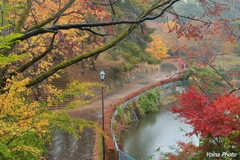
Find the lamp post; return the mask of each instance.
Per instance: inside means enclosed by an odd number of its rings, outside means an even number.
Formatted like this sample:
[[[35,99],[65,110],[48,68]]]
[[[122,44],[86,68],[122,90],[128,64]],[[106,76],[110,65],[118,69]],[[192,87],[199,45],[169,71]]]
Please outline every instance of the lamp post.
[[[103,96],[104,87],[103,89],[105,74],[103,70],[100,72],[100,78],[102,82],[102,129],[104,132],[104,94]],[[104,135],[102,135],[103,150],[103,160],[105,160],[105,152],[104,139]]]

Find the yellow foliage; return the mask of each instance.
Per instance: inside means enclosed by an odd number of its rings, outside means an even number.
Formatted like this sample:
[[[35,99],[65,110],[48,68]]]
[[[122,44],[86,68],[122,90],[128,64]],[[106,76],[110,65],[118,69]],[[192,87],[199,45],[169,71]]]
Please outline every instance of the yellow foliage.
[[[29,92],[29,89],[27,89],[23,86],[28,82],[29,79],[25,79],[21,81],[11,81],[11,87],[8,92],[1,95],[0,96],[0,111],[1,109],[0,119],[4,118],[8,118],[8,121],[1,120],[0,122],[1,134],[8,134],[8,136],[14,136],[15,134],[20,135],[24,132],[29,128],[34,127],[36,122],[37,123],[41,123],[40,122],[35,120],[35,123],[34,122],[33,124],[33,119],[35,119],[37,115],[36,113],[40,107],[40,103],[39,103],[35,101],[31,102],[27,102],[27,101],[24,95],[28,92]]]
[[[154,41],[150,42],[148,48],[146,48],[146,51],[149,52],[155,57],[159,59],[165,58],[169,56],[167,53],[168,52],[168,48],[166,46],[163,42],[160,36],[158,35],[154,35],[156,36],[152,36],[153,40]]]
[[[48,104],[45,105],[39,101],[33,100],[28,96],[31,95],[31,90],[25,87],[29,80],[28,78],[21,80],[19,80],[21,76],[19,75],[13,79],[8,81],[10,89],[6,92],[0,95],[0,141],[1,147],[5,145],[9,153],[17,152],[28,153],[32,153],[29,155],[34,155],[41,158],[42,150],[43,145],[44,147],[45,142],[49,140],[51,133],[55,127],[63,129],[70,132],[75,138],[79,137],[78,133],[83,131],[84,127],[96,128],[97,124],[94,122],[70,118],[66,112],[66,110],[61,110],[54,112],[48,111],[48,108],[51,104],[60,102],[56,99],[66,96],[64,95],[80,95],[86,93],[93,96],[92,92],[87,89],[88,87],[97,86],[101,85],[97,83],[80,83],[76,81],[69,85],[65,91],[58,89],[50,85],[44,85],[41,87],[49,93]],[[76,107],[80,104],[87,103],[87,100],[77,100],[76,102],[72,102],[71,106],[72,105]],[[8,147],[9,142],[11,147]]]

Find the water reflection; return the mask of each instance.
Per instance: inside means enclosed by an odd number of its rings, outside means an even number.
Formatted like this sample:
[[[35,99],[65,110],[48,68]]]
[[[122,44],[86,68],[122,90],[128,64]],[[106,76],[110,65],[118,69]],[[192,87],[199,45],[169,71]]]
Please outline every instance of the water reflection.
[[[151,159],[155,160],[159,159],[157,155],[154,151],[161,146],[161,151],[166,152],[173,152],[168,146],[176,146],[176,142],[180,140],[186,142],[193,141],[198,146],[198,140],[196,136],[190,138],[184,136],[185,134],[180,128],[187,132],[191,132],[192,130],[191,126],[181,122],[182,121],[174,119],[177,116],[172,114],[165,109],[170,106],[163,106],[159,113],[152,113],[147,115],[143,118],[135,125],[130,129],[130,132],[125,134],[123,141],[124,152],[137,160],[145,159],[149,156],[155,154],[155,156]]]

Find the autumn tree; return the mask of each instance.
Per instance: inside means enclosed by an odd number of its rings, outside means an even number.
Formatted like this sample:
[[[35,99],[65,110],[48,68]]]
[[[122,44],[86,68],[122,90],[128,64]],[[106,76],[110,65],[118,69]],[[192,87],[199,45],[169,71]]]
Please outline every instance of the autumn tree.
[[[239,18],[238,9],[239,8],[235,6],[240,2],[234,1],[201,1],[201,3],[197,0],[190,0],[186,1],[182,1],[173,6],[173,8],[165,17],[160,23],[161,29],[159,30],[164,38],[164,43],[166,43],[173,55],[195,56],[199,58],[201,56],[202,58],[209,57],[204,60],[210,59],[211,56],[218,54],[233,54],[234,45],[237,49],[238,42],[237,40],[239,37],[237,26],[238,18]],[[180,17],[176,19],[174,16]]]
[[[158,35],[154,36],[153,37],[153,41],[149,43],[149,47],[145,50],[148,52],[149,52],[155,57],[159,59],[165,58],[169,56],[167,53],[168,52],[168,48],[166,46],[162,41],[160,36]]]
[[[199,146],[189,147],[191,154],[188,158],[202,159],[207,158],[207,153],[213,152],[222,154],[223,152],[239,154],[239,142],[235,142],[239,137],[239,130],[238,126],[239,116],[239,98],[235,93],[240,89],[238,84],[234,82],[228,73],[232,75],[237,75],[237,71],[234,71],[235,65],[231,66],[230,70],[223,69],[219,68],[219,59],[225,59],[223,64],[231,63],[232,60],[225,58],[220,53],[215,55],[212,51],[210,56],[204,55],[195,51],[183,58],[188,65],[188,68],[182,73],[188,81],[189,87],[186,92],[185,92],[178,97],[179,101],[178,105],[170,109],[172,113],[178,114],[179,118],[183,118],[183,122],[193,126],[193,132],[187,134],[187,136],[195,135],[199,136],[200,140]],[[170,153],[169,155],[172,159],[184,155],[184,150],[175,155]],[[201,50],[207,50],[210,46],[202,46]],[[229,41],[220,41],[221,44],[232,42],[230,38]],[[190,146],[193,144],[185,144],[185,146]],[[193,147],[195,153],[191,152]]]
[[[56,104],[64,100],[65,96],[70,95],[76,95],[80,96],[86,94],[94,95],[89,89],[89,87],[94,86],[94,87],[99,86],[99,84],[93,83],[83,83],[81,84],[76,81],[68,85],[68,87],[63,91],[56,88],[50,85],[46,85],[45,87],[52,96],[48,98],[46,102],[37,101],[32,98],[32,88],[25,88],[30,78],[25,78],[19,74],[14,76],[14,78],[7,80],[6,87],[8,91],[0,95],[0,111],[1,109],[0,118],[0,159],[12,160],[21,159],[41,159],[46,151],[45,144],[50,142],[52,133],[55,130],[65,130],[72,134],[75,138],[79,138],[79,134],[85,127],[97,129],[97,125],[95,122],[71,118],[67,113],[67,109],[77,105],[83,104],[88,102],[83,100],[71,102],[65,109],[53,112],[48,110],[49,106]],[[19,61],[25,57],[21,55],[12,55],[7,57],[2,56],[0,57],[1,67],[4,67],[14,62]],[[1,48],[9,48],[11,44],[7,40],[18,37],[20,36],[17,34],[13,34],[6,37],[0,36],[1,42]]]
[[[215,95],[214,97],[207,95],[201,91],[191,87],[179,97],[180,101],[178,105],[182,107],[176,107],[171,108],[171,112],[178,114],[178,117],[184,118],[184,122],[193,126],[193,130],[191,133],[187,133],[188,137],[194,134],[199,135],[203,143],[201,142],[197,152],[201,152],[201,157],[206,157],[206,152],[218,152],[216,153],[230,152],[239,153],[239,143],[233,140],[240,137],[238,136],[239,132],[239,98],[235,94],[227,95],[228,94]]]
[[[190,150],[186,157],[186,148],[182,148],[183,150],[176,155],[170,153],[168,158],[175,159],[184,159],[188,158],[197,159],[202,159],[207,158],[207,152],[214,152],[219,153],[228,152],[239,153],[239,142],[235,140],[239,138],[238,120],[239,122],[239,99],[235,92],[239,90],[239,85],[233,81],[232,76],[237,75],[237,65],[232,65],[228,70],[220,68],[218,63],[219,59],[223,59],[224,66],[229,66],[226,64],[232,61],[223,55],[232,54],[239,40],[239,30],[236,24],[239,18],[239,8],[234,5],[239,5],[239,2],[235,1],[232,3],[228,1],[209,1],[205,0],[200,3],[194,0],[183,2],[181,5],[196,5],[196,15],[190,15],[182,10],[180,15],[178,10],[184,6],[177,6],[172,13],[181,18],[175,20],[174,17],[167,17],[176,23],[173,25],[166,25],[170,33],[174,33],[177,40],[185,38],[185,44],[181,46],[182,41],[176,41],[178,45],[177,48],[185,53],[182,58],[189,68],[186,69],[183,74],[186,76],[190,85],[186,92],[179,96],[179,104],[171,109],[172,112],[178,114],[178,118],[183,118],[183,122],[192,125],[194,130],[186,135],[195,134],[199,136],[200,140],[199,146],[192,146],[192,144],[184,144]],[[208,7],[204,5],[208,5],[211,9],[206,11]],[[230,11],[228,15],[226,10]]]

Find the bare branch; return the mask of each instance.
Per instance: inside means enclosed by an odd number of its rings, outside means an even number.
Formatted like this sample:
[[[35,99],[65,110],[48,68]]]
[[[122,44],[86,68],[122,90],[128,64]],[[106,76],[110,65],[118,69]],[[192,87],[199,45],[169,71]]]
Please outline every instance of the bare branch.
[[[36,26],[40,27],[38,25],[38,23],[34,14],[33,15],[33,11],[30,5],[32,2],[33,1],[29,2],[29,0],[27,0],[30,10],[31,13],[33,18],[36,25]]]
[[[90,32],[96,35],[102,36],[103,37],[104,36],[108,36],[112,34],[103,34],[96,32],[89,28],[81,28],[81,30],[85,30]],[[76,33],[80,34],[77,32],[76,32]]]
[[[115,11],[113,6],[113,2],[112,4],[111,0],[109,0],[109,5],[110,3],[111,9],[113,14],[112,21],[114,21],[115,15]],[[116,1],[115,0],[115,2],[116,2]]]
[[[229,93],[228,95],[230,95],[235,92],[239,90],[240,90],[240,87],[236,87],[238,88],[233,88]]]
[[[109,6],[109,3],[101,3],[93,2],[92,0],[92,4],[101,5],[105,6]],[[111,2],[112,5],[116,3],[117,2],[119,1],[117,0],[113,1],[115,2]]]
[[[198,58],[193,56],[189,56],[188,58],[195,59],[202,62],[203,63],[209,66],[220,76],[221,76],[221,77],[233,90],[234,86],[230,83],[230,80],[224,75],[219,72],[214,66],[207,62]]]
[[[214,24],[211,22],[207,22],[203,20],[192,17],[180,15],[176,13],[173,11],[165,11],[167,12],[178,17],[179,17],[191,20],[201,22],[205,24],[209,24],[207,25]]]

